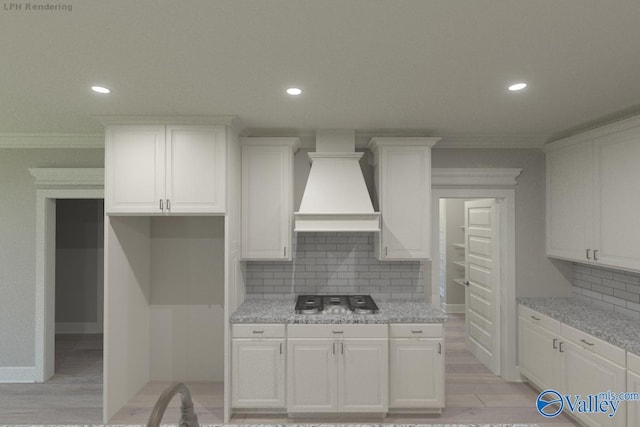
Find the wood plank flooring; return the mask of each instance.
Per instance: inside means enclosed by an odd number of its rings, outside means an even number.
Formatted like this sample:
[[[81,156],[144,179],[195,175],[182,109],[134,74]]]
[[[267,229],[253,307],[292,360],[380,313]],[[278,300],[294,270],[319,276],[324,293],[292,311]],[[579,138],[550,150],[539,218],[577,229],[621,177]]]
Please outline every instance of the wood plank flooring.
[[[534,423],[547,427],[569,427],[577,425],[564,415],[553,419],[545,419],[537,413],[534,405],[538,392],[524,383],[508,383],[493,375],[471,355],[464,344],[464,317],[460,315],[451,315],[445,326],[446,388],[446,407],[442,415],[424,416],[395,415],[387,417],[289,418],[280,415],[273,417],[241,415],[232,418],[231,422],[252,424],[269,423],[411,423],[430,424],[453,423]],[[102,424],[102,335],[58,335],[56,339],[56,375],[45,384],[0,384],[0,424]],[[223,388],[221,383],[197,382],[187,384],[192,394],[200,424],[223,423]],[[161,392],[166,388],[168,382],[150,382],[109,421],[115,424],[145,424],[152,408]],[[179,398],[174,398],[164,418],[163,423],[176,423],[179,418]]]

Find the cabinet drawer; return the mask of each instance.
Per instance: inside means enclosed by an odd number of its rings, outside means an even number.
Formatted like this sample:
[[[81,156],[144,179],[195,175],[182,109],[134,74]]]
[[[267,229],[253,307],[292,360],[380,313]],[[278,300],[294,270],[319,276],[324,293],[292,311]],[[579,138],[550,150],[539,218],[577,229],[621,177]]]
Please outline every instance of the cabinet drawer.
[[[441,338],[443,335],[443,324],[390,324],[390,330],[389,328],[390,337],[395,338]]]
[[[257,323],[255,324],[232,324],[232,338],[285,338],[285,324],[261,324]]]
[[[626,365],[629,370],[634,372],[635,373],[640,375],[640,356],[627,352],[627,360],[626,358],[627,365]]]
[[[365,325],[359,324],[293,324],[288,326],[288,338],[388,338],[388,324]]]
[[[519,305],[519,316],[526,318],[530,320],[534,323],[545,328],[554,333],[559,334],[561,333],[561,322],[538,312],[522,305]]]
[[[565,324],[562,324],[562,336],[566,339],[571,341],[582,348],[590,351],[603,357],[611,362],[623,367],[626,367],[626,352],[622,349]]]

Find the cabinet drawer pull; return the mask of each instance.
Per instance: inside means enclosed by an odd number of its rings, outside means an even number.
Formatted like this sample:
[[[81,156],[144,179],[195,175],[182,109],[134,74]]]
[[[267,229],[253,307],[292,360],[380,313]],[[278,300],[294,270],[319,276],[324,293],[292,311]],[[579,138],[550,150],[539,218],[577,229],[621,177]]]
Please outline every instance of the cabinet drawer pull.
[[[159,202],[159,208],[162,212],[163,210],[163,199],[160,199]]]
[[[585,340],[586,339],[581,339],[581,343],[582,342],[587,345],[592,346],[595,344],[593,343],[591,343]]]
[[[591,259],[590,254],[591,249],[586,249],[586,259]]]
[[[341,354],[344,354],[344,343],[341,343]]]
[[[597,249],[593,251],[593,257],[594,261],[598,261],[598,257],[597,256],[598,251]]]
[[[171,209],[170,199],[168,199],[166,200],[167,210],[170,211]]]
[[[552,343],[553,349],[558,349],[557,342],[558,344],[558,339],[556,338],[553,339],[553,345]]]
[[[442,343],[438,343],[438,354],[442,354]]]
[[[424,332],[421,330],[411,330],[411,333],[416,334],[420,334]]]
[[[535,320],[538,321],[542,320],[541,319],[536,317],[532,315],[530,317]]]
[[[343,331],[332,331],[333,334],[342,334],[345,332]]]
[[[284,248],[283,254],[286,258],[287,251],[286,250],[286,245]]]
[[[253,334],[263,334],[264,332],[264,330],[253,330],[253,332],[252,330]]]
[[[332,352],[335,356],[335,343],[336,342],[332,343]]]
[[[280,343],[279,346],[280,355],[284,354],[283,353],[283,343]]]
[[[563,353],[564,352],[563,347],[564,342],[560,341],[559,344],[559,352]]]

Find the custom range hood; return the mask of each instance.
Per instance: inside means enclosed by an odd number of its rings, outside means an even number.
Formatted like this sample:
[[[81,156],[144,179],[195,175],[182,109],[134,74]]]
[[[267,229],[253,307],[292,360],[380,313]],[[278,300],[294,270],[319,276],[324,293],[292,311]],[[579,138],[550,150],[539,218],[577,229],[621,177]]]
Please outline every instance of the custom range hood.
[[[380,214],[374,210],[359,163],[363,153],[355,153],[355,131],[329,130],[316,132],[316,151],[308,154],[312,163],[310,172],[303,195],[299,212],[294,212],[295,232],[365,232],[380,231]]]

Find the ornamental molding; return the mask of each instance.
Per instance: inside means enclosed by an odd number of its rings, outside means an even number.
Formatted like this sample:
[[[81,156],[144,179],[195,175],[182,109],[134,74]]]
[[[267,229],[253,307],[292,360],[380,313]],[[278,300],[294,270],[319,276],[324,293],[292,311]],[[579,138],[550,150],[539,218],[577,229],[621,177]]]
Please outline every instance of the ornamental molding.
[[[33,176],[35,185],[39,188],[44,187],[52,187],[61,188],[68,187],[79,188],[77,187],[85,188],[89,187],[96,188],[104,188],[104,168],[29,168],[29,172]]]
[[[434,168],[432,171],[432,187],[457,187],[462,186],[466,187],[507,186],[513,186],[517,185],[517,178],[522,172],[522,168]]]

